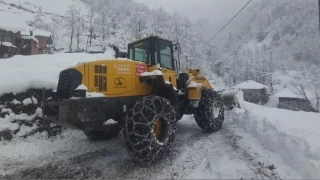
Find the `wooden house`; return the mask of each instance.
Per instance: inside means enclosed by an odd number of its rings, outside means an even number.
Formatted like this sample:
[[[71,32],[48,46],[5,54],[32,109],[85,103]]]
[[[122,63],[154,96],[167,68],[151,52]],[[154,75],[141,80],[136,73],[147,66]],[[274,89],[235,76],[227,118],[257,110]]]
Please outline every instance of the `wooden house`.
[[[312,110],[311,106],[308,100],[301,96],[294,93],[291,90],[287,89],[283,89],[285,90],[281,91],[275,95],[275,96],[279,98],[279,101],[278,108],[290,110],[295,111],[302,111],[311,112]]]
[[[243,91],[244,99],[245,101],[257,104],[266,104],[268,101],[268,96],[267,91],[268,87],[264,85],[251,80],[250,80],[243,82],[233,87],[233,89],[239,89]]]
[[[2,28],[1,30],[0,28],[0,58],[7,58],[12,56],[16,54],[26,55],[45,54],[49,46],[51,46],[53,40],[51,35],[52,34],[48,32],[35,30],[36,31],[10,31],[10,29],[6,29]]]

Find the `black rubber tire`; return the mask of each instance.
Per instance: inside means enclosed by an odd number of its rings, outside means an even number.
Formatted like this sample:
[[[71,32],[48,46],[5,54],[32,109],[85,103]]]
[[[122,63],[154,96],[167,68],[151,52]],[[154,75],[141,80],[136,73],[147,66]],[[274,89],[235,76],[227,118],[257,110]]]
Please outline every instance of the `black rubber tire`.
[[[130,155],[136,160],[144,164],[150,164],[158,161],[162,159],[170,152],[172,144],[174,140],[175,136],[176,126],[175,113],[174,109],[168,100],[161,97],[155,96],[148,96],[137,102],[133,108],[129,111],[127,115],[124,129],[123,134],[126,140],[127,149]],[[155,124],[158,117],[162,117],[163,127],[164,131],[161,131],[162,135],[160,136],[162,140],[157,140],[153,132],[153,127]]]
[[[111,124],[106,126],[105,127],[104,125],[103,130],[99,130],[83,131],[89,140],[95,141],[104,140],[109,140],[116,137],[120,133],[121,129],[118,124]]]
[[[221,97],[219,93],[209,89],[203,89],[202,92],[202,97],[196,110],[194,114],[197,125],[206,133],[214,133],[220,130],[223,124],[224,118],[224,110],[223,103]],[[219,114],[216,118],[212,109],[215,102],[216,106],[219,110]]]

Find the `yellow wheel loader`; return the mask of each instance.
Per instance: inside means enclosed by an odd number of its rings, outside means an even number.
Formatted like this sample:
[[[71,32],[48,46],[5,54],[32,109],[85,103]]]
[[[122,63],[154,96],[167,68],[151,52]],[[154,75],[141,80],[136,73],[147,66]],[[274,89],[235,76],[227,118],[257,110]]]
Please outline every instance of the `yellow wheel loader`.
[[[220,94],[213,89],[206,78],[200,74],[200,69],[188,69],[182,74],[178,69],[180,62],[174,58],[174,50],[176,46],[173,42],[156,36],[151,36],[128,44],[128,59],[118,58],[119,52],[117,51],[115,59],[93,61],[76,65],[61,71],[57,88],[50,100],[46,100],[43,105],[43,118],[63,127],[80,130],[91,140],[105,140],[115,137],[122,131],[125,139],[127,150],[132,157],[140,162],[149,164],[163,159],[169,153],[174,141],[177,121],[181,119],[183,115],[194,115],[196,123],[204,132],[209,133],[217,132],[222,126],[224,119],[224,109]],[[100,96],[89,96],[93,93]]]

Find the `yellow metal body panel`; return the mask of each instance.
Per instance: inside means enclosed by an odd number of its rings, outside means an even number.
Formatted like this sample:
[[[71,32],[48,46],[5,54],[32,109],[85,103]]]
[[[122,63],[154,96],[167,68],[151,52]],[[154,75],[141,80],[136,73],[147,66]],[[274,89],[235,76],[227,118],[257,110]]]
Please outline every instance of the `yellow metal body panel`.
[[[193,100],[197,100],[201,98],[201,92],[203,88],[208,89],[212,89],[212,88],[209,82],[205,77],[201,75],[199,70],[197,69],[188,69],[187,71],[189,78],[188,82],[187,80],[188,95],[188,99]],[[190,84],[193,82],[194,85]]]
[[[79,64],[71,68],[78,70],[82,75],[82,83],[87,87],[89,92],[97,92],[102,93],[108,97],[136,96],[142,95],[141,96],[150,94],[152,89],[144,82],[140,82],[139,74],[148,70],[145,64],[140,62],[128,60],[116,60],[106,60],[94,61],[86,63]]]
[[[189,88],[188,91],[188,99],[191,100],[199,100],[201,97],[201,93],[200,89],[196,88]]]
[[[176,72],[173,70],[163,68],[159,68],[156,66],[151,66],[147,67],[145,63],[129,60],[119,60],[115,59],[113,60],[106,60],[94,61],[86,63],[79,64],[75,66],[71,67],[79,71],[82,75],[82,84],[88,87],[88,92],[97,92],[102,93],[108,97],[142,96],[148,95],[152,92],[152,87],[148,86],[145,81],[140,81],[139,76],[142,72],[151,72],[155,70],[159,70],[163,73],[164,80],[170,82],[174,88],[177,88],[177,81]],[[187,71],[189,78],[186,84],[189,90],[188,95],[188,99],[192,100],[196,100],[201,98],[201,90],[204,88],[208,89],[212,89],[211,85],[205,77],[200,74],[199,70],[195,69],[188,69]],[[196,86],[190,86],[191,82],[196,83]]]
[[[150,72],[157,70],[160,70],[162,73],[165,81],[166,81],[170,82],[173,86],[173,87],[177,88],[177,82],[176,71],[169,69],[161,68],[157,68],[157,66],[150,66],[147,68],[149,73]]]

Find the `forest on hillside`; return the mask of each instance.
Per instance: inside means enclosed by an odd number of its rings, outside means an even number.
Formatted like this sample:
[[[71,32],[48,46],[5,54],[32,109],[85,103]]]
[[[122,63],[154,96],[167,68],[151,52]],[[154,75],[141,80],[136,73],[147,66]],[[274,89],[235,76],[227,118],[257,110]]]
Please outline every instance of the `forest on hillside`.
[[[318,5],[316,1],[306,0],[271,0],[269,1],[261,1],[257,2],[246,11],[253,11],[250,19],[235,33],[230,33],[225,46],[219,48],[219,55],[221,59],[219,66],[215,72],[220,76],[224,77],[224,81],[229,88],[246,80],[253,80],[270,87],[271,95],[276,93],[286,88],[290,88],[293,92],[306,98],[310,101],[314,108],[319,110],[320,84],[320,50],[319,19]]]
[[[31,27],[48,30],[53,34],[55,39],[55,43],[63,47],[65,51],[72,52],[91,51],[89,50],[101,51],[107,46],[111,47],[113,45],[117,45],[121,51],[126,51],[128,43],[151,35],[156,35],[170,40],[176,43],[177,39],[181,45],[181,54],[179,54],[181,61],[181,71],[185,71],[188,66],[200,68],[203,73],[211,77],[213,64],[218,60],[214,59],[215,47],[211,45],[205,46],[202,37],[192,25],[189,19],[176,13],[170,14],[161,8],[157,9],[151,9],[145,5],[128,0],[115,1],[111,0],[81,0],[88,5],[86,9],[77,8],[75,5],[70,5],[66,14],[62,17],[57,17],[47,20],[44,16],[40,8],[35,16],[34,20],[29,23]],[[179,55],[175,52],[175,56]]]
[[[187,18],[176,13],[170,14],[161,8],[151,9],[145,5],[128,0],[115,1],[111,0],[81,0],[87,5],[86,9],[78,8],[74,5],[69,6],[68,12],[63,16],[45,20],[42,15],[41,9],[37,13],[34,20],[30,22],[30,26],[51,31],[58,45],[62,43],[66,51],[72,52],[87,51],[91,49],[102,50],[107,46],[117,45],[122,51],[126,51],[128,42],[151,35],[157,35],[175,42],[179,40],[182,50],[180,56],[182,71],[191,66],[197,68],[214,82],[223,80],[226,87],[230,87],[250,79],[270,87],[270,95],[288,87],[293,87],[294,91],[307,97],[315,104],[319,103],[319,92],[320,82],[315,80],[320,78],[320,50],[318,23],[318,15],[317,2],[309,0],[274,0],[254,2],[244,13],[251,13],[246,22],[238,31],[230,33],[228,38],[223,42],[212,41],[208,43],[208,39],[203,37],[196,25]],[[175,52],[176,59],[178,54]]]

